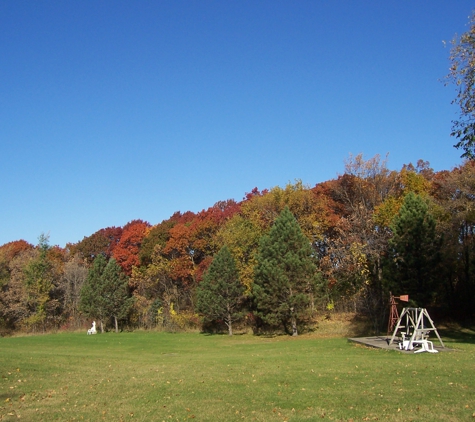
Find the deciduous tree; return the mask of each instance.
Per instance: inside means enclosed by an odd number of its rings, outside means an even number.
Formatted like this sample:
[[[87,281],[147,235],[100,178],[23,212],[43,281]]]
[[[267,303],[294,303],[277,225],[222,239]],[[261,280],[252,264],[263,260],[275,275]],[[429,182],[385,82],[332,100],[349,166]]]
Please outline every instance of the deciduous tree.
[[[128,276],[132,275],[132,267],[140,265],[139,256],[140,248],[143,240],[147,234],[150,224],[147,222],[140,220],[133,220],[124,226],[120,239],[116,246],[112,251],[112,255]]]
[[[452,83],[456,86],[457,92],[457,97],[452,101],[460,107],[460,115],[458,120],[453,121],[452,131],[451,135],[455,137],[458,142],[453,146],[464,151],[462,157],[473,159],[475,158],[475,14],[472,14],[469,21],[469,29],[459,37],[456,36],[452,41],[452,47],[450,53],[450,58],[451,64],[449,73],[446,78],[447,82]]]
[[[152,261],[152,256],[154,252],[154,248],[158,245],[162,249],[163,249],[170,237],[170,230],[176,223],[176,221],[169,219],[163,221],[160,223],[149,229],[146,236],[143,240],[140,249],[139,255],[139,259],[140,265],[149,265]]]
[[[382,277],[381,254],[385,252],[390,233],[387,227],[378,225],[374,219],[374,210],[397,190],[397,174],[387,168],[387,159],[381,160],[379,154],[365,161],[362,154],[347,158],[345,165],[345,173],[331,184],[330,196],[339,206],[332,206],[340,215],[332,231],[325,254],[320,261],[323,270],[328,282],[327,294],[341,309],[361,312],[370,317],[377,331],[386,308],[386,300],[382,294]]]
[[[7,330],[15,330],[20,328],[26,320],[30,314],[30,310],[28,304],[28,296],[26,286],[24,269],[32,260],[37,258],[38,252],[31,244],[28,249],[22,250],[12,256],[7,265],[7,272],[6,277],[3,281],[1,288],[0,301],[0,318],[3,328]]]
[[[77,324],[80,299],[80,295],[82,287],[87,277],[88,270],[83,260],[81,260],[76,254],[72,259],[65,263],[64,268],[62,282],[62,286],[64,297],[64,310],[73,321]]]
[[[90,264],[91,264],[98,255],[103,254],[108,260],[112,255],[112,253],[120,240],[123,229],[120,227],[110,227],[101,229],[89,236],[84,238],[79,242],[75,244],[68,244],[67,247],[73,256],[78,254]]]
[[[49,251],[53,249],[49,246],[49,239],[47,235],[42,234],[39,238],[39,242],[36,248],[38,252],[37,257],[29,262],[24,269],[26,289],[28,297],[28,305],[31,313],[29,317],[25,322],[28,326],[34,329],[40,328],[44,331],[48,325],[54,324],[56,319],[60,318],[60,303],[55,291],[59,282],[58,272],[56,270],[54,262],[48,255]]]
[[[443,263],[439,277],[444,279],[442,291],[448,308],[459,317],[472,314],[475,307],[475,160],[465,162],[451,171],[440,172],[436,175],[434,185],[434,196],[440,206],[444,211],[444,216],[438,220],[437,229],[442,233],[444,240],[441,252]]]
[[[234,258],[240,277],[242,283],[246,288],[248,294],[251,291],[254,278],[254,270],[257,262],[256,257],[260,238],[263,234],[259,226],[251,220],[244,218],[241,214],[236,214],[227,222],[221,228],[217,234],[217,242],[222,245],[226,245]]]

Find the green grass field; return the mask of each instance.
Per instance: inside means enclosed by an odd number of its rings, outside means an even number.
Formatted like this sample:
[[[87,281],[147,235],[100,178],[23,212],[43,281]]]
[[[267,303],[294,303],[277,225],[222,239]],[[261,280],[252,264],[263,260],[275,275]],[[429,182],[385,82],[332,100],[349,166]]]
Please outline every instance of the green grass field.
[[[455,352],[408,354],[367,348],[348,343],[346,338],[280,337],[233,336],[180,333],[137,332],[88,336],[83,333],[66,333],[22,337],[0,338],[0,420],[51,421],[85,420],[90,421],[189,421],[300,421],[319,420],[460,421],[475,420],[475,337],[472,332],[458,332],[453,340],[444,337],[448,347],[454,348]]]

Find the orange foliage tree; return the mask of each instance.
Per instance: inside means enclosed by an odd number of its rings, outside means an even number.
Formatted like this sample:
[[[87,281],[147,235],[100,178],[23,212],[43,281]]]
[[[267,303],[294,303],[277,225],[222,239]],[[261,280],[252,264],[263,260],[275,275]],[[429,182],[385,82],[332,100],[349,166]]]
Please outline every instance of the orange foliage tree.
[[[145,237],[150,226],[150,223],[137,219],[139,220],[134,220],[126,224],[123,228],[120,240],[112,251],[112,256],[122,268],[126,275],[130,276],[132,273],[132,266],[139,266],[139,253],[142,242]]]

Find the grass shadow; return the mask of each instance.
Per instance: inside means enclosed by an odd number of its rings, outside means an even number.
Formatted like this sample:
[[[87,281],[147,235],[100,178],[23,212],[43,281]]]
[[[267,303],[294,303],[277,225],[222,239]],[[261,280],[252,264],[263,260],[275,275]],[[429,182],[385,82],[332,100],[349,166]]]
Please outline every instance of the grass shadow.
[[[439,334],[444,340],[446,340],[461,343],[471,344],[475,344],[475,327],[471,326],[467,327],[462,326],[456,323],[448,323],[436,328]]]

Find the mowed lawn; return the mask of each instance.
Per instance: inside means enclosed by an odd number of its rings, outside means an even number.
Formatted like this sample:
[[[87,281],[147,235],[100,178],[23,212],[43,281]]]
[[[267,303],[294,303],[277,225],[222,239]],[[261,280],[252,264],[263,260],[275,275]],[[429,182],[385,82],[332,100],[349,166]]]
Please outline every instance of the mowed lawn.
[[[116,334],[111,333],[88,336],[84,333],[64,333],[22,337],[0,338],[0,420],[51,421],[87,420],[130,421],[297,421],[321,420],[458,421],[475,420],[475,347],[472,336],[455,340],[444,339],[454,352],[409,354],[367,348],[348,343],[346,338],[319,339],[311,336],[289,337],[260,337],[249,335],[209,335],[190,333],[133,332]]]

